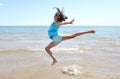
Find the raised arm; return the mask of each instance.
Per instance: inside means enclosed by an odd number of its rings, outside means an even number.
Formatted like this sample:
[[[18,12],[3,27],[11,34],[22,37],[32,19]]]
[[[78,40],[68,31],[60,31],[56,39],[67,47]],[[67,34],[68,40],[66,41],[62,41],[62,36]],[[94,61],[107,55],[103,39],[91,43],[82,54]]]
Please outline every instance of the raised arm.
[[[73,18],[71,21],[67,22],[59,22],[54,25],[58,26],[70,24],[73,24],[74,20]]]

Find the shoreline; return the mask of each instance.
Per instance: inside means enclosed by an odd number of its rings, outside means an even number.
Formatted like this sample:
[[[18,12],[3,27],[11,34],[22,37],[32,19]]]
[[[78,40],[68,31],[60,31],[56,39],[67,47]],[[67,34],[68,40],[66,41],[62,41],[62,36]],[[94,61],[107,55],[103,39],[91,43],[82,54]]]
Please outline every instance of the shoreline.
[[[74,79],[72,78],[77,79],[118,79],[120,78],[120,74],[119,69],[120,71],[119,64],[120,63],[110,63],[112,59],[111,58],[107,58],[107,59],[105,62],[106,57],[98,57],[80,53],[54,53],[54,54],[58,60],[58,63],[54,64],[56,65],[51,66],[52,61],[50,57],[45,53],[26,53],[28,54],[22,53],[21,54],[15,53],[9,53],[11,54],[11,58],[8,59],[3,61],[3,65],[5,65],[4,63],[7,61],[9,65],[11,64],[11,66],[7,66],[10,68],[12,68],[14,64],[16,68],[17,69],[14,69],[9,71],[3,72],[5,73],[0,73],[0,79],[41,79],[39,78],[46,79]],[[70,66],[68,65],[75,65],[79,67],[82,67],[82,69],[80,69],[81,74],[71,76],[63,73],[61,69],[66,66]],[[17,66],[20,66],[20,69],[19,67],[17,68]],[[117,57],[113,58],[116,59],[116,58]],[[13,58],[14,57],[16,58]],[[12,58],[14,59],[11,59]]]
[[[63,73],[61,71],[61,67],[63,67],[64,62],[62,62],[53,66],[51,66],[47,63],[48,64],[39,64],[31,66],[16,70],[13,70],[13,71],[0,74],[0,79],[41,79],[39,78],[46,79],[65,79],[63,78],[70,79],[74,79],[72,78],[77,79],[118,79],[120,78],[120,74],[113,75],[107,74],[106,74],[102,73],[104,74],[96,73],[88,70],[90,69],[86,67],[82,67],[84,68],[79,71],[83,72],[80,74],[71,76]],[[70,63],[66,63],[66,65],[71,63],[69,62]]]

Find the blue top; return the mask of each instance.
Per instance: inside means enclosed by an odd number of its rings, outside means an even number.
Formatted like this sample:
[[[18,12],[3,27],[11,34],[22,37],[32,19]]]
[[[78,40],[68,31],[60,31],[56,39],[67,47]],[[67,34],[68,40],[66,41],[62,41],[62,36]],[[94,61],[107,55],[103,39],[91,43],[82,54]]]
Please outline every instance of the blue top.
[[[56,21],[54,21],[51,25],[48,31],[48,34],[50,38],[53,36],[57,36],[58,34],[58,28],[59,30],[60,26],[55,26]]]

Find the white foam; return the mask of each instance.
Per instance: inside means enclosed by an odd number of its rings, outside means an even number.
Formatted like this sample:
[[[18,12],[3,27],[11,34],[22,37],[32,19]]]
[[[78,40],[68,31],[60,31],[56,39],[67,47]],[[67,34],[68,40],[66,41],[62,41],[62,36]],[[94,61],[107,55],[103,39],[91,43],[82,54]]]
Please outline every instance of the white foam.
[[[85,52],[85,50],[81,50],[78,52],[83,53]]]
[[[77,48],[54,48],[51,50],[56,50],[61,51],[59,50],[70,51],[77,51],[79,49]]]
[[[81,67],[79,67],[76,65],[69,65],[62,68],[62,73],[69,75],[77,75],[81,73],[80,71]]]

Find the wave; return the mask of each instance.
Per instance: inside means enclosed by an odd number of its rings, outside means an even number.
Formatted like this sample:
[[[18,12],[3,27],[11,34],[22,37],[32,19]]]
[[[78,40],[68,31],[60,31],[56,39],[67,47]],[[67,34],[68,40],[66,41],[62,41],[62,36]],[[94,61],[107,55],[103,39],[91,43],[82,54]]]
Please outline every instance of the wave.
[[[45,49],[43,48],[37,48],[30,47],[21,49],[20,48],[18,49],[0,49],[0,53],[26,53],[37,52],[41,52],[39,53],[45,52]],[[79,51],[80,53],[84,53],[85,50],[77,48],[54,48],[50,50],[55,51],[58,53],[61,51],[69,51],[69,53],[74,53],[75,51]]]
[[[41,49],[38,50],[34,49],[0,49],[0,53],[22,53],[35,52],[43,52],[45,50]]]

